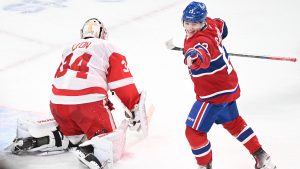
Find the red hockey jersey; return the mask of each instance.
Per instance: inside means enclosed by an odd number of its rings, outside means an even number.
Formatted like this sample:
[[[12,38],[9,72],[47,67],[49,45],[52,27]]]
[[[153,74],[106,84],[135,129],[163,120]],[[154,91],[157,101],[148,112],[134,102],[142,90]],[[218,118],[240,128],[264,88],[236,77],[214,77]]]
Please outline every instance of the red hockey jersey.
[[[203,58],[201,58],[205,67],[196,70],[189,68],[190,75],[192,80],[194,84],[194,90],[196,94],[197,100],[203,101],[215,104],[217,104],[234,101],[240,96],[240,90],[238,82],[238,78],[236,73],[229,59],[229,57],[223,45],[222,44],[222,40],[227,34],[227,30],[225,23],[220,19],[212,19],[208,17],[206,19],[207,25],[205,29],[197,32],[191,38],[185,39],[184,44],[184,53],[192,48],[197,49],[201,49],[200,52]],[[226,30],[226,35],[224,36],[223,30]]]
[[[90,38],[88,39],[81,39],[75,42],[67,48],[65,50],[62,55],[62,60],[56,72],[51,95],[51,102],[57,104],[78,104],[92,102],[101,100],[107,97],[107,91],[110,90],[114,91],[125,105],[130,109],[139,101],[139,94],[133,80],[133,78],[127,66],[127,62],[125,56],[121,55],[114,45],[105,40],[96,38]]]

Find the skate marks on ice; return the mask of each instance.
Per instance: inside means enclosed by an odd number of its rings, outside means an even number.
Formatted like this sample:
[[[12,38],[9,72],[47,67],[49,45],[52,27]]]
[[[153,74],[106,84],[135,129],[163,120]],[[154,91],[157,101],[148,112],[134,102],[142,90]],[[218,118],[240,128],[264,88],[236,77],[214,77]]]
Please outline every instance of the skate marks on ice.
[[[78,159],[74,156],[72,152],[67,152],[59,154],[51,155],[46,155],[32,154],[34,153],[29,154],[15,155],[9,152],[6,152],[2,151],[0,155],[0,165],[0,169],[2,169],[1,167],[4,166],[4,169],[20,169],[18,168],[27,169],[47,169],[62,168],[69,169],[67,168],[77,169],[81,169],[85,168],[84,164],[80,163]]]
[[[24,0],[18,3],[13,3],[8,5],[3,8],[3,10],[9,11],[13,11],[23,13],[35,13],[40,12],[50,7],[59,8],[64,8],[68,6],[66,4],[67,0],[34,0],[36,1],[28,0]]]

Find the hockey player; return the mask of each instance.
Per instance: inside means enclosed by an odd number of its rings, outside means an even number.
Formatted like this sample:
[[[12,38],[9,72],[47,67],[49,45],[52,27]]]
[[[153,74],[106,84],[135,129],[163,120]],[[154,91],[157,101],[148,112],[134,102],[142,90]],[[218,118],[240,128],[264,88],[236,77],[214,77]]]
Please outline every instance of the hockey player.
[[[192,2],[183,10],[182,21],[186,34],[184,41],[184,62],[188,67],[191,78],[194,84],[194,89],[196,96],[196,100],[193,105],[186,121],[186,136],[200,169],[212,169],[212,153],[211,144],[207,137],[207,134],[214,123],[220,124],[239,141],[244,145],[244,146],[253,156],[256,161],[255,169],[275,169],[276,167],[271,161],[270,156],[264,151],[253,130],[247,124],[238,111],[236,101],[240,95],[240,89],[237,75],[230,61],[222,41],[226,37],[228,32],[227,27],[224,21],[220,19],[214,19],[207,17],[207,10],[205,4],[200,2]]]
[[[16,139],[12,150],[15,154],[24,151],[43,151],[64,150],[71,146],[75,146],[79,145],[76,150],[76,154],[79,159],[90,168],[96,169],[111,168],[114,161],[118,160],[122,154],[125,142],[126,130],[128,125],[133,130],[140,131],[141,127],[140,115],[144,113],[145,93],[143,92],[139,93],[134,82],[125,57],[113,44],[106,40],[107,32],[105,27],[102,22],[95,18],[91,18],[85,22],[81,30],[81,39],[74,42],[63,51],[61,62],[56,72],[53,84],[50,105],[51,112],[55,120],[45,127],[38,125],[31,125],[25,122],[19,123],[18,130],[19,136],[22,131],[27,132],[27,137],[22,136]],[[111,112],[112,108],[112,104],[108,99],[108,90],[113,91],[130,111],[125,114],[129,119],[129,122],[123,121],[117,130]],[[42,128],[48,132],[42,132],[39,128]]]

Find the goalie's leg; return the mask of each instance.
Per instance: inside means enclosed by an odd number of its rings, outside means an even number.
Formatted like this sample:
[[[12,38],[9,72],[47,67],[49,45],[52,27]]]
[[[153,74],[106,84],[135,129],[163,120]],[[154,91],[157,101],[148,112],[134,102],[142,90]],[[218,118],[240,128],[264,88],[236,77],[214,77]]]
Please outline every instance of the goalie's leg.
[[[20,120],[18,121],[17,130],[17,135],[12,144],[10,147],[10,149],[14,154],[18,154],[24,152],[47,151],[56,151],[65,150],[68,148],[69,142],[68,138],[67,138],[58,130],[57,125],[55,121],[47,121],[44,123],[35,122],[26,120]]]
[[[12,152],[16,154],[17,154],[23,151],[28,151],[43,145],[45,145],[49,143],[49,137],[45,136],[46,137],[36,138],[32,137],[22,138],[15,138],[13,141]]]
[[[79,160],[90,168],[93,169],[109,169],[113,167],[113,163],[119,160],[123,154],[126,140],[126,133],[128,126],[128,121],[124,120],[118,128],[114,131],[110,133],[107,133],[96,136],[89,140],[79,145],[80,146],[76,149],[75,154]]]

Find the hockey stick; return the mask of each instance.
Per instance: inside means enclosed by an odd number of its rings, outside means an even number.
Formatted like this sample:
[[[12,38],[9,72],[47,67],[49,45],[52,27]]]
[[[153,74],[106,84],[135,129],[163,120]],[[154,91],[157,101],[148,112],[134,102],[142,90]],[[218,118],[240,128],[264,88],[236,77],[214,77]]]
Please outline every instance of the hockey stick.
[[[227,53],[231,56],[243,57],[252,58],[258,58],[263,59],[278,60],[285,61],[296,62],[297,60],[297,58],[291,57],[285,57],[269,56],[253,55],[248,54],[232,53]],[[182,51],[183,51],[183,48],[175,46],[173,43],[172,39],[171,39],[166,42],[166,47],[171,50]]]

